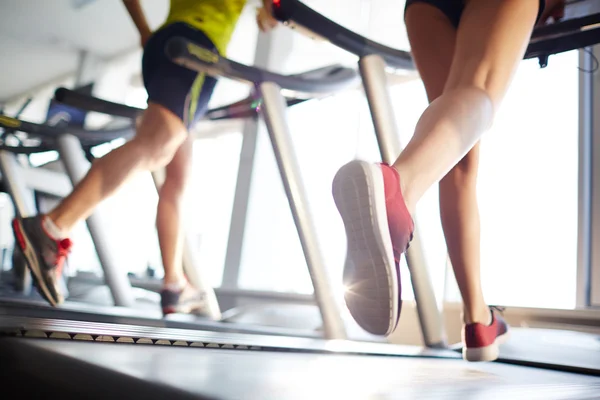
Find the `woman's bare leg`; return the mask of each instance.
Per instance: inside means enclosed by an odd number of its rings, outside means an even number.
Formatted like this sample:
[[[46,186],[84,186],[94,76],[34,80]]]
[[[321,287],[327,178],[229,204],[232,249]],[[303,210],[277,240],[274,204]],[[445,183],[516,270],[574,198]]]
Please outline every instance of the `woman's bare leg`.
[[[442,225],[449,254],[459,285],[464,304],[466,321],[485,322],[489,321],[489,311],[484,300],[480,278],[480,223],[476,191],[476,186],[479,156],[479,144],[476,144],[448,173],[439,183],[439,200]],[[455,49],[456,29],[440,10],[426,3],[416,3],[408,8],[406,15],[406,26],[413,56],[426,89],[429,100],[433,101],[442,95],[450,70]]]
[[[402,179],[402,189],[407,206],[412,212],[416,203],[430,186],[439,181],[467,154],[492,123],[495,111],[499,105],[525,52],[533,29],[539,6],[538,0],[467,0],[457,35],[455,52],[450,72],[443,95],[437,98],[425,111],[417,124],[413,138],[394,164]]]
[[[175,154],[173,158],[166,167],[166,178],[159,191],[159,198],[156,223],[164,270],[164,285],[182,285],[186,280],[183,268],[183,248],[182,205],[186,187],[191,173],[192,153],[192,140],[189,136]]]
[[[414,139],[394,164],[403,180],[405,199],[410,210],[427,188],[444,174],[448,167],[453,167],[440,181],[440,208],[443,228],[450,258],[464,304],[464,315],[466,322],[488,323],[490,315],[483,296],[480,277],[480,224],[476,193],[479,146],[475,145],[454,167],[454,162],[475,142],[492,122],[494,109],[498,106],[525,51],[538,9],[538,0],[514,0],[508,1],[494,0],[484,2],[470,1],[467,5],[462,18],[457,38],[456,50],[450,74],[444,92],[423,115],[416,129]],[[439,48],[421,42],[426,40],[427,35],[419,32],[431,25],[423,23],[422,13],[427,12],[427,6],[413,5],[407,12],[407,28],[417,63],[423,65],[419,71],[434,68],[428,62],[432,57],[421,53],[439,52]]]
[[[348,244],[347,269],[349,279],[345,296],[347,306],[358,324],[370,333],[387,335],[395,329],[401,309],[401,284],[398,270],[400,254],[405,251],[414,227],[410,216],[414,211],[417,202],[431,185],[442,180],[458,163],[459,165],[441,184],[441,195],[454,198],[456,205],[448,208],[459,212],[475,204],[474,191],[460,187],[461,181],[474,184],[476,174],[463,174],[461,170],[477,156],[477,148],[465,158],[492,123],[495,110],[499,105],[527,46],[538,12],[539,0],[467,0],[457,33],[451,66],[442,95],[433,100],[419,120],[413,137],[392,168],[356,161],[350,162],[339,170],[334,179],[333,188],[335,202],[344,222]],[[455,235],[449,241],[449,248],[457,264],[457,279],[467,302],[472,303],[467,318],[484,319],[477,315],[483,299],[479,285],[478,222],[476,211],[471,210],[460,217],[444,219],[446,236]],[[414,4],[408,8],[414,12],[428,10],[425,5]],[[429,42],[432,52],[442,52],[444,46]],[[425,79],[430,81],[435,73],[435,69],[430,73],[424,70]],[[435,36],[429,30],[421,33],[425,41],[427,36]],[[428,82],[430,97],[436,96]],[[462,230],[460,234],[450,233],[450,229]],[[422,52],[414,57],[423,59],[426,55]],[[429,28],[429,23],[417,22]],[[449,209],[441,211],[446,217]],[[474,250],[467,248],[475,242]],[[421,70],[431,67],[423,64]]]
[[[110,196],[126,182],[139,172],[151,170],[162,167],[168,163],[187,136],[187,130],[180,119],[170,111],[158,104],[150,103],[143,116],[134,139],[95,161],[86,176],[60,204],[48,214],[49,218],[67,234],[75,224],[89,216],[100,202]]]

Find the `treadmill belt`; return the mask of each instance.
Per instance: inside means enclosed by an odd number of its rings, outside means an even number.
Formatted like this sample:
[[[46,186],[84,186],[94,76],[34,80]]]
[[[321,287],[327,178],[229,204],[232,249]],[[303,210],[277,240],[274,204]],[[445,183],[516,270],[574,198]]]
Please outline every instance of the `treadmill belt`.
[[[600,376],[600,336],[580,332],[550,329],[522,328],[512,328],[511,333],[511,339],[504,345],[500,347],[500,356],[499,361],[520,365],[534,366],[546,368],[553,368],[568,371],[591,374]]]
[[[274,400],[299,399],[526,399],[596,399],[600,390],[600,378],[496,363],[468,363],[461,360],[347,355],[324,355],[290,352],[278,353],[168,346],[130,346],[118,344],[2,337],[0,341],[0,351],[12,367],[13,374],[27,375],[39,387],[45,382],[61,388],[64,396],[86,393],[86,398],[145,398],[249,399]],[[54,393],[47,391],[51,399]]]

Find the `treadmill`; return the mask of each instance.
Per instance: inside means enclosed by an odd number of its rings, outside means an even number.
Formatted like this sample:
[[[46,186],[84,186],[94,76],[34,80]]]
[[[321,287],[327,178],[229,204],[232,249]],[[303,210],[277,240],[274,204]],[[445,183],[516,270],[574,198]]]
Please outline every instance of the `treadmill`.
[[[358,64],[373,121],[382,160],[391,165],[401,150],[395,117],[387,90],[388,74],[397,71],[415,70],[410,53],[385,46],[361,36],[318,13],[298,0],[274,0],[273,5],[275,17],[289,27],[311,37],[317,37],[359,57]],[[600,336],[575,332],[542,329],[512,328],[513,340],[501,347],[499,362],[597,374],[600,370]],[[524,58],[529,59],[538,58],[540,67],[547,67],[550,55],[582,48],[600,43],[600,0],[572,0],[567,2],[564,19],[535,29]],[[438,309],[418,238],[415,234],[416,243],[410,247],[406,254],[425,346],[432,348],[451,348],[461,352],[461,344],[450,346],[446,343],[441,313]]]
[[[551,399],[596,399],[600,390],[600,377],[592,371],[575,373],[499,363],[468,363],[460,359],[460,355],[448,348],[429,348],[349,341],[218,333],[186,330],[41,319],[6,317],[0,319],[1,330],[5,336],[0,338],[4,387],[13,388],[22,396],[59,396],[63,398],[94,398],[118,397],[209,399],[294,399],[317,398],[490,399],[494,398]],[[173,39],[166,50],[175,62],[217,75],[238,77],[244,76],[239,69],[234,74],[225,67],[235,65],[220,57],[215,61],[200,60],[187,52],[184,39]],[[276,83],[258,79],[257,85],[266,89],[262,94],[284,103]],[[258,70],[259,77],[278,78]],[[274,103],[265,98],[267,106]]]
[[[46,303],[12,296],[0,296],[0,315],[17,315],[34,319],[53,318],[91,322],[149,326],[159,328],[198,329],[219,332],[260,333],[272,335],[310,337],[345,337],[345,323],[341,320],[336,303],[332,301],[327,281],[316,283],[323,275],[321,255],[314,243],[315,235],[306,208],[301,185],[293,158],[280,165],[281,177],[294,192],[288,192],[290,204],[299,204],[297,216],[302,219],[298,226],[299,233],[308,245],[305,249],[307,264],[311,269],[318,304],[323,320],[321,329],[298,329],[231,322],[231,318],[222,317],[216,299],[213,295],[214,308],[217,315],[210,318],[176,315],[163,319],[159,312],[145,312],[132,307],[132,300],[123,301],[132,297],[130,285],[140,279],[129,278],[110,257],[105,245],[97,249],[102,262],[106,282],[112,294],[116,307],[106,307],[69,301],[57,308],[49,307]],[[28,133],[30,138],[41,137],[46,144],[42,147],[38,146],[38,151],[46,150],[53,143],[60,143],[64,136],[73,136],[83,144],[89,145],[91,140],[113,140],[117,138],[130,139],[134,135],[133,125],[135,120],[144,110],[99,99],[78,90],[60,88],[55,91],[55,101],[81,110],[104,113],[127,121],[126,127],[116,132],[91,131],[69,127],[58,128],[42,124],[35,124],[8,117],[0,120],[0,127],[16,127],[18,131]],[[337,65],[333,65],[290,76],[276,75],[290,89],[284,100],[288,107],[314,99],[328,96],[337,91],[359,87],[359,78],[354,70]],[[264,100],[254,91],[246,99],[209,110],[203,120],[215,121],[229,119],[256,118]],[[272,137],[275,152],[291,151],[286,137],[281,141],[280,136],[288,134],[279,126],[271,129],[282,133]],[[254,85],[262,71],[237,65],[243,72],[236,79]],[[187,274],[199,288],[204,284],[195,270],[194,257],[184,258]],[[61,150],[61,158],[76,159],[81,164],[81,156],[73,146]],[[15,186],[11,192],[17,204],[24,197],[22,189]],[[104,229],[95,238],[95,242],[104,243],[108,232]],[[72,189],[68,184],[63,190],[52,194],[63,198]],[[21,211],[20,215],[30,215],[36,211],[30,207]],[[22,184],[21,179],[10,179],[15,185]],[[204,285],[205,292],[213,292],[212,287]],[[23,148],[9,148],[15,154]],[[7,169],[7,176],[17,177]]]

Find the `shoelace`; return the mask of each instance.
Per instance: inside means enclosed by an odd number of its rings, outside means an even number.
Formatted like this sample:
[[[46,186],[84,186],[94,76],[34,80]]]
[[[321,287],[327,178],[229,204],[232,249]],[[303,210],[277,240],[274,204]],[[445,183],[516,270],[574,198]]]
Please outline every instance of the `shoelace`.
[[[495,311],[496,311],[502,315],[506,309],[505,307],[499,306],[489,306],[490,310]]]
[[[72,247],[72,243],[70,239],[65,239],[57,241],[57,245],[56,262],[55,260],[56,266],[56,270],[59,277],[62,273],[63,267]]]

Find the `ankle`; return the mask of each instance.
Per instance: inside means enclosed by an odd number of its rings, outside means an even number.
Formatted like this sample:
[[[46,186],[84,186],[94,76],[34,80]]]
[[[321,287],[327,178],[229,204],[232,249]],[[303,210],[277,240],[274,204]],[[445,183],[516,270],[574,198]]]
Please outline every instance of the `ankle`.
[[[490,309],[486,306],[484,307],[480,307],[476,309],[472,308],[470,310],[466,308],[463,310],[463,320],[465,324],[479,323],[487,326],[492,323],[492,314]]]
[[[168,278],[170,279],[165,279],[163,283],[163,289],[175,292],[179,292],[183,290],[186,286],[187,284],[187,280],[180,278]]]
[[[410,175],[405,169],[395,164],[391,166],[398,172],[401,193],[407,208],[410,214],[414,216],[414,211],[416,206],[416,202],[415,198],[411,189],[410,180]]]
[[[57,224],[54,221],[49,215],[46,215],[41,217],[41,222],[43,230],[45,231],[47,235],[56,240],[60,240],[64,239],[68,237],[68,230],[63,229]]]

